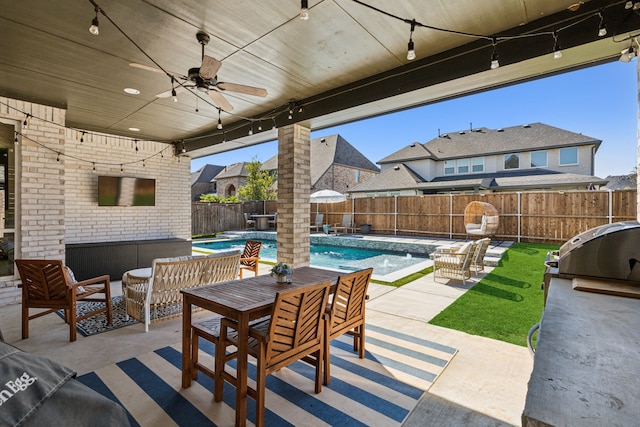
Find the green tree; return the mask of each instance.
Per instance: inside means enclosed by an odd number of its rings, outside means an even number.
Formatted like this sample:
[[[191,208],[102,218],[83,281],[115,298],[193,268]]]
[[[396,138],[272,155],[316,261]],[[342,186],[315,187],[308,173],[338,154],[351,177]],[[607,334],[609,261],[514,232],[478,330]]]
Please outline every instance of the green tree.
[[[245,168],[248,174],[246,184],[238,188],[237,193],[238,197],[243,201],[256,200],[272,200],[276,198],[276,192],[273,188],[274,180],[273,176],[268,171],[260,169],[261,164],[255,157],[254,160],[246,164]]]

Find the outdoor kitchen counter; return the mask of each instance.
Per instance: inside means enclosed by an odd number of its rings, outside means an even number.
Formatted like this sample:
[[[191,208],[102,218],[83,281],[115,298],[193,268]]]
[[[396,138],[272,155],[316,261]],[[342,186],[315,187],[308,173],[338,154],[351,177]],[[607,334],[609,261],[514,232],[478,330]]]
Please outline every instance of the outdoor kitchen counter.
[[[638,402],[640,389],[640,299],[613,296],[573,290],[571,280],[552,277],[544,311],[524,410],[522,416],[522,424],[526,427],[553,426],[572,426],[637,425],[640,418],[640,406]]]

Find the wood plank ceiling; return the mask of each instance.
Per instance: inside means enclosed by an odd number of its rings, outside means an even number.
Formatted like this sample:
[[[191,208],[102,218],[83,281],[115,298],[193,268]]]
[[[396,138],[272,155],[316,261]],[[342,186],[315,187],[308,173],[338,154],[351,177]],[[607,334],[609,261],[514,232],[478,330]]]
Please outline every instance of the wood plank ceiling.
[[[28,1],[0,0],[0,96],[65,108],[68,127],[184,145],[189,156],[196,157],[275,139],[274,127],[298,121],[317,129],[521,81],[616,59],[640,26],[638,12],[625,8],[625,1],[527,0],[405,0],[398,2],[379,0],[309,0],[309,20],[299,20],[300,0],[239,1],[235,0],[99,0],[34,0]],[[129,66],[138,63],[186,75],[189,69],[200,65],[202,51],[195,34],[203,30],[212,38],[203,51],[222,62],[217,80],[265,88],[269,94],[265,98],[227,91],[223,93],[234,109],[220,112],[225,134],[217,129],[218,107],[206,93],[186,90],[178,95],[178,103],[155,95],[172,89],[170,76]],[[412,35],[417,57],[413,62],[406,59],[411,24],[403,19],[434,27],[490,37],[471,37],[417,25]],[[491,71],[492,36],[496,36],[501,68]],[[565,54],[561,60],[552,60],[553,30]],[[96,14],[94,5],[98,5],[99,36],[90,35],[88,28]],[[605,37],[598,37],[599,11],[609,31]],[[543,33],[534,37],[510,39],[506,36]],[[125,94],[126,87],[139,89],[140,95]],[[292,119],[288,119],[290,104],[297,102]]]

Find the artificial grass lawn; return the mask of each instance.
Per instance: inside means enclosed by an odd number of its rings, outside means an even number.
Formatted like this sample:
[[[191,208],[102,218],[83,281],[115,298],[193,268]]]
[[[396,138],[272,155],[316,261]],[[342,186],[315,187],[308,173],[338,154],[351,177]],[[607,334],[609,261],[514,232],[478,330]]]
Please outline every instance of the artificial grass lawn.
[[[533,325],[540,321],[543,309],[543,291],[541,287],[545,268],[544,261],[548,251],[558,249],[558,246],[553,245],[526,243],[516,243],[507,250],[498,265],[478,283],[430,321],[429,323],[440,326],[519,345],[526,346],[527,334]]]

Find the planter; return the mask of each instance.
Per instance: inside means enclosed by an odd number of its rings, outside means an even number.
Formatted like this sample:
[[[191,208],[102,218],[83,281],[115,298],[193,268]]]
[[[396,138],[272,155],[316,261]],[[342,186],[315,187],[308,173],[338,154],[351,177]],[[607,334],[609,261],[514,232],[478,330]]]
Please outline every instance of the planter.
[[[274,275],[277,284],[278,283],[288,283],[289,281],[289,279],[287,275],[281,274],[283,275]]]
[[[361,234],[369,234],[371,231],[371,224],[361,224],[360,227]]]

